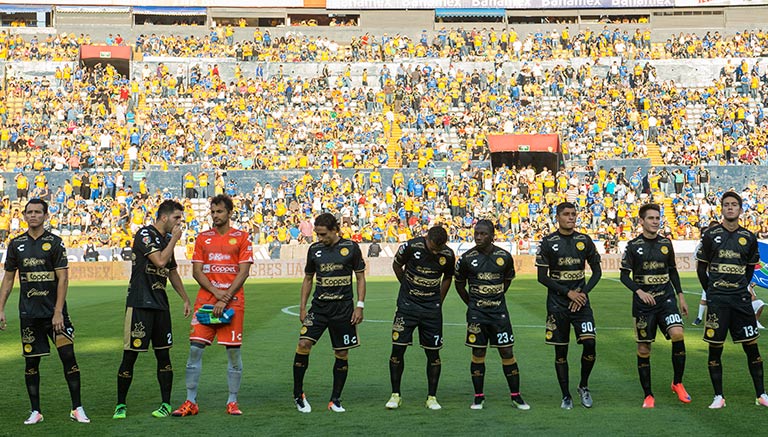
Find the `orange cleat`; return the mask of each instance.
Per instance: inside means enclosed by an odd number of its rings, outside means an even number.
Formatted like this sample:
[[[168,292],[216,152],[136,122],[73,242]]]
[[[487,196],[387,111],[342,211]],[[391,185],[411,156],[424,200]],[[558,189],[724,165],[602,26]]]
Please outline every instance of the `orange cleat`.
[[[177,417],[182,417],[186,416],[197,415],[199,411],[197,404],[190,401],[186,400],[178,409],[172,412],[172,416]]]
[[[243,414],[241,410],[239,409],[238,404],[236,401],[235,402],[231,402],[227,404],[226,409],[227,414],[231,415],[238,416]]]
[[[682,383],[673,384],[671,386],[672,391],[677,394],[679,400],[684,403],[691,403],[691,398],[684,387]]]
[[[648,395],[644,400],[642,407],[643,408],[654,408],[655,406],[655,400],[653,396],[654,395]]]

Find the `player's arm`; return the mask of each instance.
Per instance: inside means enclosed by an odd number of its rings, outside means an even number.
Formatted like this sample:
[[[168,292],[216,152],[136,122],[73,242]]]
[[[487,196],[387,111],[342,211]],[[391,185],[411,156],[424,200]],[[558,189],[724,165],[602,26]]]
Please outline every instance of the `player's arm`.
[[[307,314],[306,306],[310,293],[312,289],[312,285],[314,278],[315,273],[306,273],[302,283],[299,310],[299,316],[302,324]]]
[[[403,283],[405,276],[405,265],[407,262],[408,243],[406,242],[401,245],[398,249],[393,261],[392,267],[396,277],[400,283]]]
[[[166,247],[161,251],[156,251],[152,252],[147,255],[148,259],[158,268],[164,268],[170,262],[173,257],[175,247],[181,236],[181,225],[175,225],[172,231],[170,240]]]
[[[705,291],[708,289],[709,279],[707,272],[708,268],[708,263],[700,260],[697,263],[696,273],[703,290]]]
[[[670,267],[669,274],[670,280],[676,292],[680,309],[682,315],[687,317],[688,313],[688,307],[684,297],[684,292],[682,287],[680,278],[679,273],[676,267]]]
[[[169,279],[173,288],[181,298],[184,304],[184,318],[188,317],[191,313],[191,309],[190,302],[189,298],[185,290],[183,282],[179,274],[177,268],[169,271]]]
[[[582,293],[587,294],[595,287],[600,280],[602,276],[602,272],[600,258],[595,249],[595,255],[589,261],[589,265],[592,272],[589,280],[581,291]]]
[[[62,333],[64,329],[63,310],[65,304],[66,296],[68,289],[68,268],[61,268],[55,270],[57,281],[57,296],[52,319],[52,327],[56,333]]]
[[[230,296],[227,295],[226,291],[214,287],[209,278],[204,274],[202,270],[203,264],[199,262],[192,262],[193,272],[193,277],[200,286],[202,288],[214,295],[219,301],[223,301],[225,304],[229,302]]]
[[[356,282],[357,286],[357,304],[354,309],[352,318],[350,322],[354,325],[361,323],[363,320],[363,314],[364,304],[366,293],[366,285],[365,270],[361,270],[359,271],[355,271]]]
[[[5,314],[5,307],[14,285],[16,270],[11,271],[5,270],[3,278],[0,284],[0,330],[5,330],[7,324],[7,320]]]
[[[232,298],[236,292],[242,288],[250,273],[250,267],[253,262],[240,262],[238,268],[238,272],[231,285],[226,292],[227,301]]]
[[[458,294],[462,301],[467,305],[469,305],[469,295],[466,288],[467,281],[466,262],[464,262],[464,258],[462,255],[458,260],[455,270],[456,275],[455,280],[455,287]]]
[[[549,289],[555,291],[555,293],[561,296],[569,296],[569,290],[566,286],[562,285],[553,279],[549,275],[549,267],[540,265],[537,268],[537,281]]]
[[[709,233],[705,231],[705,232],[702,236],[700,244],[696,254],[697,264],[696,273],[703,291],[707,291],[709,283],[708,270],[710,260],[709,254],[711,253],[711,242],[709,237]]]
[[[392,264],[392,268],[395,275],[397,279],[402,284],[405,278],[405,265],[398,263],[397,259],[395,259]]]

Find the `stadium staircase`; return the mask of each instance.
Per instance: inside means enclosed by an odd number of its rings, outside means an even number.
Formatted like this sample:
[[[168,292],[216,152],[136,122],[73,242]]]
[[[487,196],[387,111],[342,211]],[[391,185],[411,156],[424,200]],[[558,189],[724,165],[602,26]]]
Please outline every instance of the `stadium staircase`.
[[[661,153],[660,149],[657,143],[653,142],[647,142],[646,145],[647,153],[646,157],[650,159],[651,165],[657,167],[663,167],[665,164],[663,159]]]
[[[388,156],[388,168],[402,168],[402,148],[400,144],[400,139],[403,135],[403,131],[399,123],[400,115],[395,112],[395,120],[390,128],[390,134],[388,138],[387,148],[386,148]],[[389,108],[389,107],[385,108],[385,113]]]
[[[677,222],[674,207],[672,203],[672,198],[666,195],[663,200],[664,216],[665,220],[664,221],[669,224],[670,229],[674,229],[677,225]]]

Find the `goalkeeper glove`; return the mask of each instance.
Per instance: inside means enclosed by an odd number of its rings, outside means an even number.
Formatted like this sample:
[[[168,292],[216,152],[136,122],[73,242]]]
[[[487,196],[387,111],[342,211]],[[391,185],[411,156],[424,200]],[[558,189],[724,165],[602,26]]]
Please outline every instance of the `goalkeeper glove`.
[[[235,313],[235,310],[231,308],[225,310],[220,317],[213,316],[213,311],[214,305],[209,304],[205,304],[197,311],[196,316],[198,322],[205,325],[216,324],[225,324],[230,323]]]

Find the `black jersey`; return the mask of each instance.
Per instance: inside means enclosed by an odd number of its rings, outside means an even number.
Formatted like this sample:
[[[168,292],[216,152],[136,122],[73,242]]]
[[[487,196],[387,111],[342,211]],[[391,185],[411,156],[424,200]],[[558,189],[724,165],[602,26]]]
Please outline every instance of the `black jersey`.
[[[721,295],[740,295],[748,292],[747,288],[748,284],[746,273],[748,268],[753,268],[759,261],[758,243],[755,235],[747,229],[740,227],[732,233],[719,224],[704,231],[702,235],[700,246],[696,254],[697,260],[708,264],[707,270],[709,278],[708,286],[706,291],[708,296]]]
[[[434,255],[427,247],[426,237],[418,237],[408,241],[400,246],[395,256],[395,263],[405,266],[404,279],[400,286],[397,304],[399,311],[433,311],[440,308],[441,303],[440,288],[443,276],[452,277],[454,273],[455,257],[453,250],[446,247]]]
[[[505,281],[511,281],[515,276],[515,270],[512,256],[508,251],[493,245],[490,254],[485,254],[474,247],[461,255],[458,259],[455,271],[457,283],[469,283],[468,289],[469,299],[467,318],[467,323],[483,323],[494,322],[508,317],[505,299]]]
[[[585,268],[586,264],[600,263],[600,256],[592,240],[588,235],[577,232],[568,235],[564,235],[557,231],[543,238],[539,246],[535,262],[536,266],[548,268],[549,277],[559,284],[565,287],[566,293],[559,292],[558,290],[548,289],[547,306],[549,312],[559,312],[568,310],[571,301],[567,296],[567,290],[578,289],[583,289],[586,284],[585,277]]]
[[[670,280],[670,271],[676,268],[674,249],[671,241],[667,238],[659,236],[653,239],[647,239],[642,234],[628,242],[621,263],[621,270],[631,271],[632,279],[641,289],[654,297],[657,306],[662,305],[664,301],[674,297],[674,288]],[[633,293],[633,311],[646,311],[652,309],[638,297],[637,293]]]
[[[353,272],[365,271],[366,265],[361,252],[357,243],[347,239],[341,238],[336,244],[329,246],[319,242],[313,244],[309,247],[305,269],[305,274],[316,274],[316,285],[313,300],[322,301],[347,301],[353,299],[352,278]]]
[[[36,239],[25,233],[11,240],[8,247],[4,268],[7,274],[15,275],[15,271],[19,270],[20,286],[19,313],[21,318],[49,318],[53,317],[57,296],[57,287],[58,283],[56,271],[68,268],[67,254],[61,238],[46,230],[41,236]],[[67,314],[66,302],[63,308],[63,315]]]
[[[152,224],[142,228],[136,233],[132,248],[132,270],[126,303],[127,307],[165,310],[169,308],[168,298],[166,293],[166,289],[169,273],[178,267],[173,255],[164,267],[156,267],[148,257],[151,253],[164,251],[169,242],[168,236],[162,235]]]

